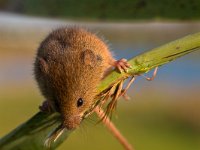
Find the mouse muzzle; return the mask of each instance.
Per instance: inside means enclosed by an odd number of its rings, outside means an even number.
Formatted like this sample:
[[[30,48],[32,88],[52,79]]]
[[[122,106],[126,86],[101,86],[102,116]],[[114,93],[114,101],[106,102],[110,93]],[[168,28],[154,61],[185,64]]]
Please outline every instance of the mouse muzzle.
[[[82,117],[78,116],[69,116],[71,117],[67,117],[64,119],[63,126],[65,127],[69,130],[72,130],[78,127],[80,124],[82,120]]]

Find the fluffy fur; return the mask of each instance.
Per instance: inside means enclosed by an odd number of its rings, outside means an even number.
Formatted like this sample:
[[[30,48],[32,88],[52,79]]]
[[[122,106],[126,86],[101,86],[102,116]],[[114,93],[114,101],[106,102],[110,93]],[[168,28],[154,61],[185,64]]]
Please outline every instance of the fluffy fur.
[[[37,81],[42,93],[48,101],[52,103],[57,109],[61,114],[63,118],[63,126],[71,129],[79,125],[82,119],[82,114],[90,108],[93,103],[93,100],[96,94],[96,88],[103,76],[105,72],[110,66],[114,60],[108,48],[104,42],[99,38],[95,35],[89,32],[82,28],[74,27],[67,27],[58,29],[49,34],[46,38],[41,44],[38,50],[34,66],[35,77]],[[77,99],[82,98],[84,102],[82,106],[77,107]]]

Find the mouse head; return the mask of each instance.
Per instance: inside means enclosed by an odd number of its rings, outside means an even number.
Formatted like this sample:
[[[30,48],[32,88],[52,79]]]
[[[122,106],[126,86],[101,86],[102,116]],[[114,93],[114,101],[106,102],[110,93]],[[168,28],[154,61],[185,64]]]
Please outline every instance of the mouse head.
[[[47,99],[53,102],[57,105],[58,110],[61,114],[63,119],[63,124],[66,128],[70,129],[74,129],[79,125],[83,118],[85,113],[94,105],[94,99],[97,93],[96,88],[103,76],[105,69],[105,63],[98,49],[108,49],[101,40],[97,39],[96,36],[89,35],[88,41],[85,35],[87,33],[80,33],[82,34],[76,33],[75,37],[69,39],[73,39],[76,41],[72,41],[64,39],[68,41],[68,47],[64,47],[60,41],[54,37],[47,38],[41,45],[38,51],[38,56],[35,63],[35,71],[36,79],[43,94]],[[76,36],[81,37],[82,35],[81,42],[85,44],[79,45],[77,44],[80,43],[80,39],[76,38]],[[92,45],[92,43],[99,43],[99,45]],[[59,39],[60,37],[63,35],[59,35]],[[65,38],[61,38],[62,40]]]
[[[79,62],[72,62],[75,60],[68,59],[71,65],[64,65],[60,62],[56,62],[56,60],[45,60],[42,58],[38,58],[38,65],[36,78],[38,82],[40,88],[43,94],[48,100],[52,101],[56,105],[57,109],[61,114],[63,118],[63,125],[70,129],[76,128],[79,125],[83,118],[85,113],[93,106],[96,93],[96,88],[100,80],[102,75],[101,68],[97,70],[89,65],[84,65],[84,63],[80,66]],[[89,62],[88,58],[85,64]]]

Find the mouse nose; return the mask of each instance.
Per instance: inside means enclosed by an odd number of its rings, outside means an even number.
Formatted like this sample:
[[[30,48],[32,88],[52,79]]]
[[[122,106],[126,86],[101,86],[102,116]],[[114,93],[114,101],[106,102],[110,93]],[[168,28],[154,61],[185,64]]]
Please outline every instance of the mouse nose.
[[[80,125],[81,121],[82,120],[80,116],[70,116],[72,117],[68,117],[64,119],[64,125],[68,130],[72,130],[76,128]]]

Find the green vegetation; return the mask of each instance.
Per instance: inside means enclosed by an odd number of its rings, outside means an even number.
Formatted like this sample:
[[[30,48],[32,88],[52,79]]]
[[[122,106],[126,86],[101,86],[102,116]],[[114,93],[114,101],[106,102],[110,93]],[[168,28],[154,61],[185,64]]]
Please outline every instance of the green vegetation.
[[[129,62],[132,66],[132,69],[129,69],[128,73],[123,73],[121,74],[113,70],[102,82],[98,88],[100,93],[111,85],[118,80],[124,79],[132,75],[136,75],[142,73],[144,73],[157,66],[159,66],[169,62],[177,58],[194,51],[195,50],[199,50],[200,44],[200,32],[195,34],[191,35],[162,46],[132,58]],[[54,130],[56,126],[60,123],[60,118],[57,113],[49,115],[50,114],[37,113],[34,117],[11,132],[4,137],[0,141],[0,148],[3,150],[9,150],[17,148],[21,150],[26,149],[44,149],[44,142],[48,134]],[[72,131],[68,131],[52,146],[56,147],[63,142],[66,137],[69,136]],[[187,128],[189,127],[181,126],[179,128],[181,132],[181,130]],[[189,128],[188,132],[191,133],[191,131]],[[186,137],[182,136],[187,140],[187,135]],[[177,122],[178,127],[180,122]],[[159,135],[159,128],[158,133]],[[145,122],[144,125],[145,127]],[[193,135],[193,130],[192,133]],[[196,134],[195,137],[196,139]]]
[[[101,20],[132,20],[155,19],[174,19],[183,20],[200,19],[200,4],[199,0],[180,0],[182,1],[164,0],[121,0],[76,0],[78,1],[70,0],[48,0],[48,2],[44,0],[11,0],[7,1],[2,0],[0,7],[6,9],[4,10],[9,10],[22,13],[41,16],[48,16],[70,18],[86,19]]]

